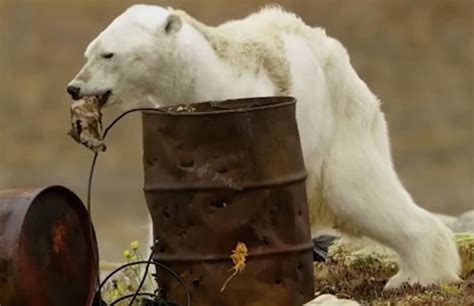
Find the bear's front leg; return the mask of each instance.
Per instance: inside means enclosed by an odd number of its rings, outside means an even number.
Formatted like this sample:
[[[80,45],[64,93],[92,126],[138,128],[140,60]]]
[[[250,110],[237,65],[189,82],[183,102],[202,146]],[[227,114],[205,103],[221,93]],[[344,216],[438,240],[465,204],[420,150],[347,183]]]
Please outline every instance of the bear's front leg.
[[[460,260],[452,233],[445,225],[429,212],[416,205],[402,185],[395,172],[390,161],[383,157],[369,137],[365,140],[359,135],[351,135],[335,142],[330,154],[324,165],[324,194],[326,203],[335,214],[338,221],[355,229],[362,234],[379,242],[395,250],[399,257],[399,272],[388,281],[384,289],[398,288],[402,283],[419,283],[423,285],[438,284],[442,282],[459,282]]]

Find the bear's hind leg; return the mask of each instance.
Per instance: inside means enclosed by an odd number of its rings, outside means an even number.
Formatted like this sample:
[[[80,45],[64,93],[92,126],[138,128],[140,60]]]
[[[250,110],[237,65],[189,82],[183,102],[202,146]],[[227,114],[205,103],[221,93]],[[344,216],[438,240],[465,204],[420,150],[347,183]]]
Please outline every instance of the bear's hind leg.
[[[426,285],[448,282],[459,281],[460,260],[452,233],[447,227],[432,214],[416,205],[399,180],[389,161],[381,157],[376,148],[368,141],[365,146],[360,139],[353,138],[357,143],[350,142],[335,144],[331,153],[324,166],[324,174],[325,196],[327,203],[341,222],[347,223],[356,228],[362,234],[390,247],[398,253],[399,259],[399,272],[389,280],[385,288],[389,289],[398,287],[405,282]]]

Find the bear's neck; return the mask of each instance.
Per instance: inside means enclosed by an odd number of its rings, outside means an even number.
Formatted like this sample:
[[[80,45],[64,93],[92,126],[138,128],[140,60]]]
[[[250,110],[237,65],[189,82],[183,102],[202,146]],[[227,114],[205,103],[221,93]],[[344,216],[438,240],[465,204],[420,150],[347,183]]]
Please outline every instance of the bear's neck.
[[[154,104],[167,105],[186,104],[195,102],[212,101],[255,96],[266,96],[275,94],[275,87],[267,74],[261,73],[258,75],[251,71],[239,70],[218,56],[209,41],[197,30],[192,26],[185,23],[178,38],[178,42],[173,67],[172,78],[167,80],[167,84],[160,84],[159,88],[163,89],[158,93],[160,96],[159,102]]]

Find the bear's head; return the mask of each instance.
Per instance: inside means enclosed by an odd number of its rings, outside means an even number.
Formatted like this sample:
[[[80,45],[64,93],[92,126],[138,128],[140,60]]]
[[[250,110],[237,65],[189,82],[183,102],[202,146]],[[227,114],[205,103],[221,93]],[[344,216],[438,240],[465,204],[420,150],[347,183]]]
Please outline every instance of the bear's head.
[[[86,63],[75,77],[68,85],[67,90],[74,100],[89,96],[96,96],[100,98],[102,104],[109,105],[121,103],[138,105],[142,102],[150,102],[160,89],[157,85],[157,79],[162,79],[169,82],[174,82],[173,70],[176,70],[176,62],[179,55],[176,51],[176,46],[183,23],[180,17],[161,7],[148,5],[133,5],[118,17],[101,33],[90,43],[85,52]]]

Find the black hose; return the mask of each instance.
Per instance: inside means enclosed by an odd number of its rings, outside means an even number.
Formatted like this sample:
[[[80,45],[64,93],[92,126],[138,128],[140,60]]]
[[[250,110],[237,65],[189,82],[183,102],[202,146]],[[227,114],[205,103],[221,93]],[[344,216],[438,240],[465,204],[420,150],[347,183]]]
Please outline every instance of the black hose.
[[[150,265],[153,264],[167,271],[175,277],[182,285],[186,292],[187,298],[187,306],[191,306],[191,294],[189,289],[185,282],[180,275],[170,268],[152,259],[154,251],[154,244],[152,247],[152,251],[147,261],[139,261],[125,264],[111,272],[101,283],[100,278],[100,272],[97,273],[99,287],[97,293],[100,298],[103,287],[108,280],[114,275],[125,268],[135,265],[146,264],[145,270],[139,285],[133,294],[126,295],[112,302],[111,306],[116,304],[121,301],[131,298],[129,305],[133,303],[138,296],[147,296],[159,299],[159,296],[149,293],[141,293],[140,291],[145,281]],[[90,219],[90,228],[91,240],[93,231],[92,224],[91,203],[92,185],[95,168],[98,158],[99,152],[95,152],[92,161],[88,179],[87,198],[87,207]],[[131,113],[140,111],[164,112],[163,110],[154,108],[136,108],[124,112],[115,118],[104,130],[102,136],[102,140],[104,140],[109,132],[122,118]],[[98,256],[99,255],[94,252],[94,260],[99,263]]]
[[[132,294],[129,294],[117,299],[110,304],[110,306],[116,305],[118,303],[125,300],[133,297],[134,298],[137,296],[143,296],[152,297],[156,299],[160,299],[159,298],[157,295],[150,293],[136,293]]]
[[[140,261],[128,263],[125,264],[112,271],[102,282],[99,287],[99,291],[101,291],[106,283],[116,274],[122,270],[131,266],[147,264],[153,264],[158,267],[165,270],[175,277],[181,284],[185,290],[186,291],[187,301],[187,306],[191,306],[191,293],[189,288],[184,281],[181,276],[180,276],[172,269],[154,260],[150,260],[148,261]]]
[[[151,251],[147,261],[143,275],[138,287],[137,287],[131,300],[129,304],[129,306],[132,306],[138,294],[141,290],[141,288],[142,288],[149,270],[150,262],[154,253],[154,247],[156,244],[156,242],[155,242],[151,249]]]

